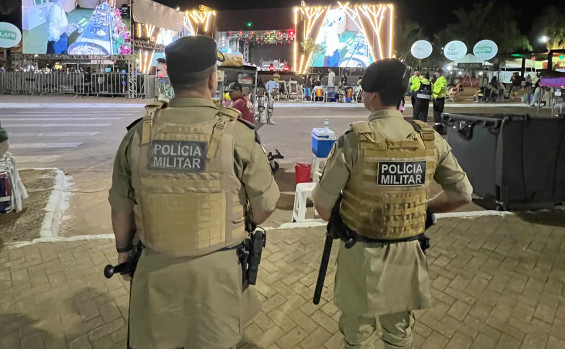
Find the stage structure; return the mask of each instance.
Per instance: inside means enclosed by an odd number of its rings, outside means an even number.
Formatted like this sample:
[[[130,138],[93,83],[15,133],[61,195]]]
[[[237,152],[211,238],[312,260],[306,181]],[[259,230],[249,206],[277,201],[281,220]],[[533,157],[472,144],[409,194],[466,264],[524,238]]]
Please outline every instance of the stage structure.
[[[53,60],[63,61],[67,64],[97,65],[92,71],[103,80],[107,78],[120,87],[112,90],[112,95],[125,95],[131,98],[145,96],[152,85],[153,77],[149,75],[156,63],[157,56],[163,56],[165,46],[182,36],[199,35],[215,36],[216,28],[216,11],[201,5],[196,9],[182,12],[150,0],[60,0],[56,3],[49,0],[22,0],[23,53],[13,57],[23,62],[37,62]],[[111,64],[128,68],[118,71],[110,71],[103,68]],[[32,93],[41,92],[41,88],[34,87]],[[18,87],[18,91],[25,91]]]
[[[394,8],[392,4],[354,4],[347,2],[337,2],[337,5],[311,6],[304,5],[293,8],[293,17],[296,35],[296,39],[293,44],[293,69],[300,74],[304,74],[312,67],[366,67],[375,60],[393,57],[393,38]]]
[[[198,35],[215,36],[216,28],[216,11],[201,4],[197,9],[181,12],[149,0],[136,0],[133,4],[133,12],[135,35],[133,54],[135,63],[129,70],[131,76],[130,83],[130,91],[136,88],[135,77],[136,72],[143,74],[148,74],[153,66],[157,65],[155,61],[156,55],[162,56],[166,46],[180,37]]]
[[[292,50],[292,45],[295,39],[295,34],[294,29],[279,29],[277,30],[228,31],[218,32],[216,38],[218,45],[218,50],[225,53],[230,54],[238,52],[241,53],[244,62],[251,64],[255,64],[259,69],[267,71],[272,70],[286,71],[290,70]],[[266,52],[270,52],[278,58],[272,59]]]

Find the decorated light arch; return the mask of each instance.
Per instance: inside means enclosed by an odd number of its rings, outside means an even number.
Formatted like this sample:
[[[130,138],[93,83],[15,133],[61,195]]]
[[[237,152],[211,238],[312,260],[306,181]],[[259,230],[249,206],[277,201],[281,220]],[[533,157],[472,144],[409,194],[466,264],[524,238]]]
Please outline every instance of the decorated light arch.
[[[306,73],[310,66],[323,67],[328,66],[351,67],[349,66],[363,67],[378,59],[393,57],[394,8],[393,4],[352,4],[348,2],[337,2],[338,5],[308,6],[304,3],[299,7],[293,8],[293,17],[296,34],[296,38],[293,48],[293,68],[298,73]],[[325,50],[323,63],[321,63],[320,56],[314,53],[321,50]],[[335,50],[329,46],[334,44]]]

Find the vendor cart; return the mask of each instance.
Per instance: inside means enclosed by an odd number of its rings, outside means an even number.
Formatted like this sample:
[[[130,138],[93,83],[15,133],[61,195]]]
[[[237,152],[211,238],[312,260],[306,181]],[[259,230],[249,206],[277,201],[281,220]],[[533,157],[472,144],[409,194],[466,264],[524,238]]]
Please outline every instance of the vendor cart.
[[[244,89],[243,93],[253,102],[255,103],[257,94],[256,87],[257,89],[257,66],[244,65],[239,67],[225,66],[219,66],[217,97],[220,99],[221,105],[225,106],[229,105],[229,100],[225,98],[225,90],[229,85],[230,83],[237,82],[241,84]]]
[[[218,86],[215,98],[221,106],[229,106],[231,103],[227,97],[226,89],[231,83],[235,82],[240,83],[243,87],[243,94],[247,96],[256,107],[256,112],[254,120],[255,128],[256,133],[263,125],[274,125],[271,119],[273,112],[274,102],[272,96],[266,95],[264,88],[257,88],[257,66],[244,65],[240,66],[218,66]],[[275,160],[285,158],[276,148],[274,152],[268,152],[268,158],[272,171],[275,172],[279,169],[279,165]]]
[[[552,70],[553,59],[553,55],[557,53],[561,54],[565,53],[565,50],[551,50],[548,55],[548,69],[542,73],[540,85],[544,87],[551,88],[552,91],[550,100],[548,102],[551,109],[552,115],[558,116],[561,115],[565,115],[565,72]],[[541,104],[542,103],[538,103],[538,114]]]

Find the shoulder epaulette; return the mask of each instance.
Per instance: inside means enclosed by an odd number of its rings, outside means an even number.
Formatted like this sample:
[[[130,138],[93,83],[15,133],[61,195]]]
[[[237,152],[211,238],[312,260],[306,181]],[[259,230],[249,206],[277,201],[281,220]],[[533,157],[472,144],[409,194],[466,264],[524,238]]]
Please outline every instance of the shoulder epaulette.
[[[146,111],[146,115],[142,118],[143,122],[142,131],[142,139],[141,144],[145,144],[149,143],[150,139],[151,131],[153,124],[153,119],[156,113],[163,109],[167,107],[167,103],[163,101],[157,100],[150,103],[145,106]]]
[[[435,139],[435,133],[432,127],[426,123],[422,121],[418,120],[413,120],[409,122],[412,124],[412,125],[415,131],[419,133],[424,141],[434,141]]]
[[[370,127],[367,121],[360,121],[350,124],[350,128],[358,134],[361,135],[369,134],[373,134],[373,132]]]
[[[149,103],[145,106],[146,111],[148,111],[148,112],[152,110],[165,109],[168,105],[169,104],[165,101],[156,100]]]
[[[220,107],[219,109],[219,113],[222,115],[230,117],[232,120],[232,121],[239,118],[242,115],[240,111],[236,109],[229,107]]]
[[[142,117],[141,117],[137,119],[127,126],[126,128],[128,131],[141,121],[144,118]]]
[[[240,118],[239,118],[236,120],[248,127],[249,129],[254,130],[255,130],[255,125],[252,123],[244,119]]]

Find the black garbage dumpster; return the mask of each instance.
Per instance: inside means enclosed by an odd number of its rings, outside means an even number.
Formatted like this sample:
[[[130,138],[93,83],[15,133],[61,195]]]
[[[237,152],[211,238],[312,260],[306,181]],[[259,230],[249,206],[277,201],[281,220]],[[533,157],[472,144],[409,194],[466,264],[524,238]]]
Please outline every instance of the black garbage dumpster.
[[[484,198],[495,200],[498,210],[515,210],[549,208],[565,203],[565,117],[542,117],[523,115],[452,114],[446,113],[442,115],[447,125],[447,140],[454,154],[467,174],[474,188],[474,193]]]

